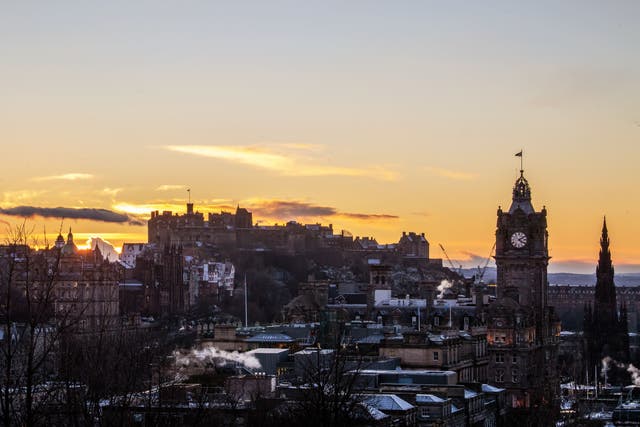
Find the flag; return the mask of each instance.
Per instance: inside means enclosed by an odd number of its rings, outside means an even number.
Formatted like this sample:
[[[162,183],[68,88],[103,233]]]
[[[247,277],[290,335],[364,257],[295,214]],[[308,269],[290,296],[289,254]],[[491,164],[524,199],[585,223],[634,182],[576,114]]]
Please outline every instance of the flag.
[[[522,150],[514,155],[517,157],[522,157],[523,152]]]

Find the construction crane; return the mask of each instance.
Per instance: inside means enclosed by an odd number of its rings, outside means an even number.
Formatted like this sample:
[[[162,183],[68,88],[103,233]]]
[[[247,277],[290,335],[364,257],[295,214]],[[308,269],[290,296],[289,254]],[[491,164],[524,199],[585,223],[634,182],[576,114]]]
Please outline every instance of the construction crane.
[[[457,269],[449,257],[443,245],[439,243],[439,245],[445,256],[448,262],[451,266],[452,270],[461,276],[463,276],[462,271],[462,266],[461,264]]]
[[[495,242],[492,247],[489,255],[484,263],[483,267],[479,266],[477,267],[478,273],[476,277],[475,283],[481,283],[485,273],[488,265],[493,255],[496,246]]]

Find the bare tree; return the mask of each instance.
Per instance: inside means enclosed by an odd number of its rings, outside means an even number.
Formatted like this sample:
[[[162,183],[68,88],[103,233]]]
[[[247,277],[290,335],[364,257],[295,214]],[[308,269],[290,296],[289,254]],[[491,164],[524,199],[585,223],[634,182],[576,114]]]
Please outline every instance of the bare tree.
[[[60,250],[36,251],[28,246],[39,243],[32,236],[32,231],[24,223],[8,230],[8,237],[5,245],[0,246],[0,318],[4,338],[1,345],[0,362],[2,373],[0,388],[0,418],[5,426],[16,425],[34,426],[42,423],[46,416],[46,410],[59,396],[57,385],[49,380],[54,376],[54,362],[59,338],[69,329],[74,327],[80,307],[56,307],[56,291],[60,261]]]
[[[284,404],[266,414],[256,410],[256,424],[267,426],[284,424],[294,426],[318,427],[327,425],[336,426],[347,426],[368,425],[370,419],[363,404],[362,397],[359,393],[359,374],[367,365],[367,359],[359,351],[357,347],[342,346],[325,352],[318,346],[303,363],[303,383],[292,389],[292,394]]]

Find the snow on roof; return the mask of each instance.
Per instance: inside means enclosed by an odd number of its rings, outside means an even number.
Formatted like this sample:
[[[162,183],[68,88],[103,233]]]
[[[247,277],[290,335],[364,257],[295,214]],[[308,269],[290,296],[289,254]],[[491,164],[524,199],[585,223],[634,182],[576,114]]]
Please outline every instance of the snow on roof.
[[[363,406],[367,411],[370,417],[377,421],[380,420],[384,419],[389,417],[389,416],[372,406],[365,404],[363,404]]]
[[[133,269],[134,267],[127,263],[123,261],[118,259],[116,262],[118,264],[122,267],[126,269]]]
[[[119,282],[118,285],[122,287],[143,287],[143,283],[140,282],[135,280],[130,280],[128,279],[123,282]]]
[[[482,384],[482,390],[483,392],[492,393],[497,393],[505,391],[505,389],[504,388],[500,388],[486,384]]]
[[[416,403],[440,403],[445,402],[445,399],[443,399],[435,395],[429,394],[416,394]]]
[[[288,353],[289,349],[269,348],[257,348],[246,353],[249,354],[277,354]]]
[[[380,342],[384,339],[384,335],[377,334],[373,334],[364,337],[358,340],[357,341],[358,344],[380,344]]]
[[[251,337],[246,340],[248,342],[294,342],[295,340],[289,336],[284,334],[274,333],[272,334],[259,334]]]
[[[471,390],[467,389],[464,390],[464,395],[465,399],[470,399],[475,397],[479,394]]]
[[[406,411],[410,410],[414,408],[414,406],[394,394],[379,394],[377,395],[372,395],[365,397],[365,402],[370,405],[382,411]]]

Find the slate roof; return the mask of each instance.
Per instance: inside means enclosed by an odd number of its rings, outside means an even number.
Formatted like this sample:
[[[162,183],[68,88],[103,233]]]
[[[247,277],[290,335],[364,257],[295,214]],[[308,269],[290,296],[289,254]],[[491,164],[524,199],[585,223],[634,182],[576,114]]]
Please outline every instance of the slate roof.
[[[247,342],[268,343],[282,343],[280,342],[290,343],[295,341],[293,338],[287,335],[278,333],[273,333],[271,334],[259,334],[251,337],[246,340]]]
[[[414,406],[402,399],[396,395],[392,394],[380,394],[376,395],[370,395],[365,398],[365,403],[374,407],[382,411],[408,411],[414,408]]]
[[[372,335],[369,335],[362,338],[356,341],[359,344],[380,344],[380,342],[384,339],[384,335],[376,334]]]
[[[464,390],[464,395],[465,399],[470,399],[475,397],[479,394],[471,390],[467,389]]]
[[[416,394],[416,403],[440,403],[445,402],[445,400],[437,396],[430,394]]]
[[[492,393],[497,393],[505,391],[505,389],[492,386],[488,384],[482,384],[482,390],[483,392]]]

